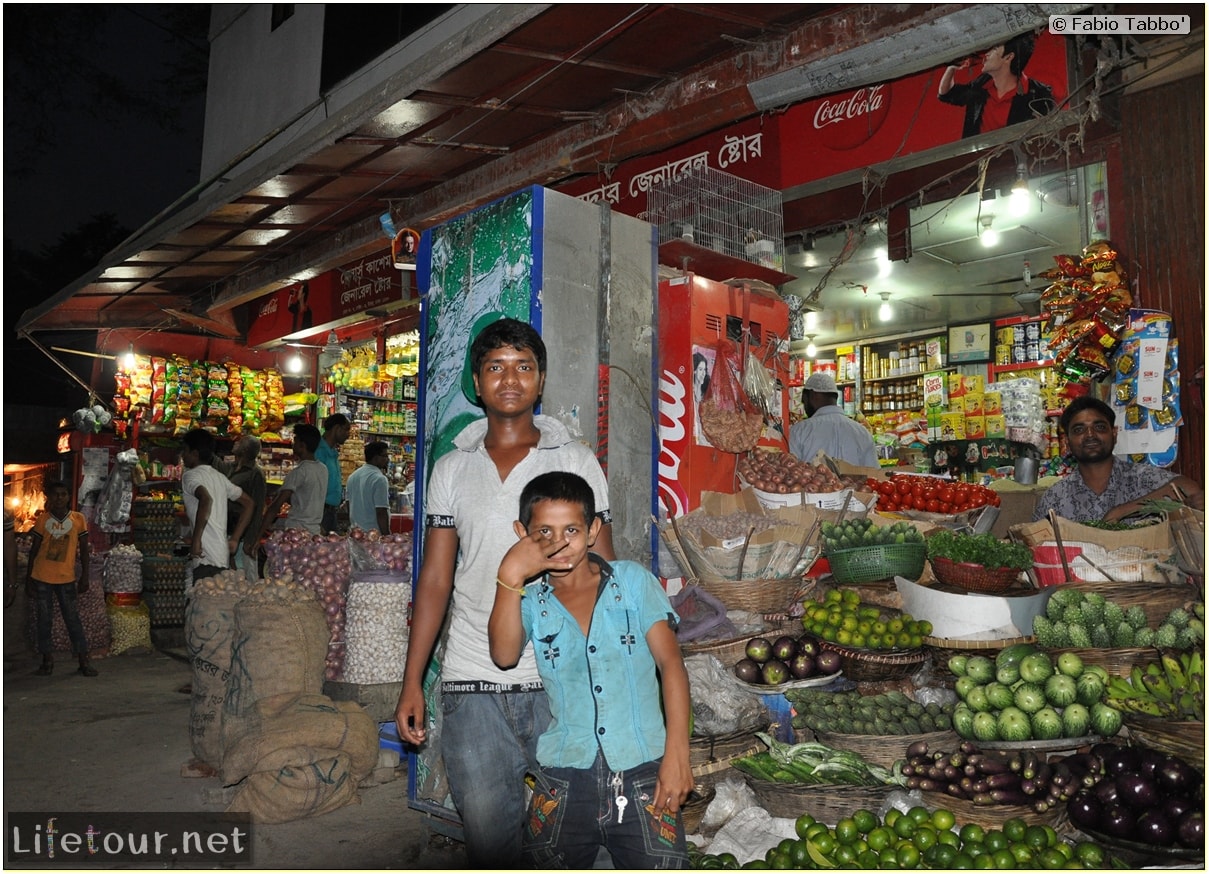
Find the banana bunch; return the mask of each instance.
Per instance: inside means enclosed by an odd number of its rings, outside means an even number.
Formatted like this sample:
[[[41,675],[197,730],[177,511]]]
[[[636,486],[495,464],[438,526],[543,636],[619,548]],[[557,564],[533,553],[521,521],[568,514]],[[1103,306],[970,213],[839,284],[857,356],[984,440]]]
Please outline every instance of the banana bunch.
[[[1144,669],[1134,664],[1129,679],[1111,676],[1106,693],[1105,703],[1123,712],[1183,720],[1204,720],[1204,658],[1200,651],[1194,650],[1176,655],[1163,651],[1160,664],[1151,663]]]

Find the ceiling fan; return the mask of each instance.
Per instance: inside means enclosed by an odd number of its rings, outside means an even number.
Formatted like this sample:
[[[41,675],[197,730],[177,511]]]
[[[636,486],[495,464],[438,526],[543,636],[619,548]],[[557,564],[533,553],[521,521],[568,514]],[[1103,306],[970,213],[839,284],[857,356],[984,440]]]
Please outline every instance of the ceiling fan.
[[[979,287],[990,287],[1004,285],[1018,285],[1023,281],[1023,287],[1010,295],[1026,315],[1039,315],[1041,292],[1032,287],[1033,278],[1030,263],[1025,260],[1022,275],[979,284]],[[958,292],[954,293],[937,293],[934,297],[999,297],[1003,295],[993,292]]]

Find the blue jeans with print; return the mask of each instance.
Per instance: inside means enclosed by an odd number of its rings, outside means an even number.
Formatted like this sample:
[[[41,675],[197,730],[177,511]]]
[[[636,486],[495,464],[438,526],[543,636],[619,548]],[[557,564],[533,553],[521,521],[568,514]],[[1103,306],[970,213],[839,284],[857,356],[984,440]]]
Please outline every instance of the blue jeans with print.
[[[607,849],[617,869],[665,869],[689,867],[682,816],[650,810],[660,761],[651,762],[623,772],[612,772],[599,752],[591,768],[542,768],[537,777],[525,832],[525,861],[531,868],[592,868],[600,847]],[[625,805],[618,805],[618,796],[625,796]]]
[[[525,774],[537,772],[536,741],[550,724],[549,700],[543,690],[523,692],[483,693],[442,693],[441,751],[452,797],[461,819],[468,860],[472,867],[507,868],[520,867],[522,830],[526,815]]]
[[[33,580],[35,594],[37,651],[45,655],[53,653],[52,628],[56,600],[63,617],[74,655],[88,655],[89,648],[78,610],[77,601],[77,584],[73,582],[64,584],[50,584]]]

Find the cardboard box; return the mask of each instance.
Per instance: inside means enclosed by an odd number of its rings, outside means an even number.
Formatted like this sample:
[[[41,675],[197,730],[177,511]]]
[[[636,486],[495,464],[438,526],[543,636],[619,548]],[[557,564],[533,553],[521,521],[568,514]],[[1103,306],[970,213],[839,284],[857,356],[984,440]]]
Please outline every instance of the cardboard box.
[[[996,415],[987,415],[984,417],[986,438],[1006,438],[1006,418],[1001,414]]]
[[[963,375],[962,380],[965,394],[975,393],[980,394],[985,391],[985,378],[981,375]]]
[[[973,416],[967,415],[965,418],[965,435],[966,439],[983,439],[986,435],[985,417],[981,416]]]
[[[1002,413],[1002,395],[999,391],[993,390],[984,391],[983,402],[983,414],[988,416],[993,415],[998,415]]]
[[[944,373],[926,373],[924,377],[923,389],[925,409],[930,412],[934,410],[943,409],[949,402],[949,383]]]
[[[1008,479],[994,481],[990,486],[1000,497],[999,515],[991,531],[997,538],[1006,539],[1013,526],[1030,523],[1039,495],[1045,491],[1045,487],[1025,486]]]
[[[948,392],[949,398],[962,397],[965,393],[965,389],[961,373],[949,373],[947,377]]]
[[[881,468],[864,467],[851,464],[841,459],[833,459],[827,456],[827,462],[839,476],[855,476],[870,477],[876,479],[889,478],[889,473]]]
[[[940,439],[944,440],[965,439],[965,418],[963,413],[942,413],[940,416]]]
[[[968,417],[973,416],[981,416],[985,414],[984,409],[984,397],[983,393],[967,392],[962,399],[962,406],[964,414]]]
[[[1157,524],[1128,530],[1110,531],[1088,526],[1057,516],[1058,531],[1064,543],[1089,543],[1112,550],[1133,546],[1152,552],[1170,552],[1174,549],[1169,522],[1165,519]],[[1011,527],[1010,532],[1030,547],[1056,542],[1053,528],[1047,519]]]

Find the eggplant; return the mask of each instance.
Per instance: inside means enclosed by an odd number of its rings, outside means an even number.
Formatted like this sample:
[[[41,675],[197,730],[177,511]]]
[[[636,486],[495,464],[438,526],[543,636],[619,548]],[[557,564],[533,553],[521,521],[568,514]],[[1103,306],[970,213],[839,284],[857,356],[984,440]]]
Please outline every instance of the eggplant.
[[[1064,760],[1074,773],[1082,776],[1092,773],[1099,775],[1100,771],[1099,764],[1099,760],[1089,753],[1083,753],[1067,756]]]
[[[969,799],[969,794],[959,783],[949,783],[945,788],[946,793],[956,798],[963,799]]]
[[[971,784],[971,790],[975,795],[987,792],[990,788],[986,777],[979,778],[975,778]]]
[[[987,776],[985,780],[987,786],[990,790],[1015,788],[1019,789],[1021,782],[1019,775],[1012,773]]]
[[[1019,768],[1011,768],[1010,763],[987,756],[980,761],[977,766],[981,774],[986,775],[1012,773],[1019,770]]]
[[[989,794],[997,803],[1017,805],[1029,805],[1033,800],[1017,789],[1004,789],[991,789]]]
[[[1033,801],[1033,808],[1036,813],[1043,814],[1049,811],[1053,805],[1053,802],[1048,799],[1039,799]]]
[[[1186,794],[1195,781],[1199,781],[1199,776],[1194,768],[1181,759],[1175,756],[1168,756],[1163,763],[1156,768],[1154,776],[1159,788],[1166,796],[1181,796]]]
[[[1077,793],[1069,800],[1067,810],[1070,820],[1077,826],[1090,828],[1096,830],[1101,829],[1104,818],[1105,808],[1099,799],[1091,792],[1085,790]]]
[[[1020,780],[1019,789],[1025,794],[1031,796],[1037,796],[1040,787],[1038,783],[1035,779],[1025,778]]]
[[[978,753],[978,747],[971,741],[967,740],[962,742],[959,747],[959,751],[967,755]]]
[[[992,805],[998,803],[991,795],[989,792],[975,793],[971,800],[976,805]]]
[[[1164,799],[1159,808],[1172,822],[1179,823],[1187,812],[1193,808],[1192,803],[1184,797],[1169,797]]]
[[[962,771],[965,776],[972,778],[976,776],[980,773],[977,764],[970,763],[965,765]]]
[[[1137,771],[1145,777],[1149,779],[1153,777],[1157,769],[1167,759],[1167,755],[1154,750],[1143,748],[1139,754],[1139,764]]]
[[[1120,801],[1131,809],[1140,812],[1156,806],[1160,800],[1159,791],[1154,781],[1138,772],[1120,774],[1116,780]]]
[[[1140,842],[1157,846],[1171,846],[1176,840],[1178,833],[1176,828],[1168,817],[1160,809],[1150,809],[1141,814],[1137,820],[1134,832],[1134,838]]]
[[[1092,790],[1098,799],[1104,804],[1120,803],[1121,801],[1117,784],[1115,779],[1103,779]]]
[[[918,789],[922,788],[921,783],[924,782],[922,778],[912,775],[906,777],[905,783],[906,789]]]
[[[946,782],[952,782],[960,779],[963,774],[961,769],[950,764],[943,767],[944,778]]]
[[[1186,813],[1179,823],[1177,837],[1180,844],[1185,847],[1194,848],[1203,848],[1205,843],[1204,828],[1204,817],[1202,811],[1195,810]]]
[[[1112,804],[1105,807],[1100,820],[1100,830],[1110,836],[1129,839],[1133,833],[1136,822],[1135,815],[1125,806],[1120,804]]]
[[[1121,773],[1136,772],[1140,764],[1140,756],[1134,748],[1119,746],[1102,758],[1105,773],[1114,777]]]
[[[929,751],[927,741],[921,740],[913,743],[907,748],[906,752],[907,758],[912,758],[918,756],[927,756]]]
[[[934,792],[944,791],[944,787],[946,784],[926,778],[921,778],[918,782],[918,787],[921,791]]]
[[[967,758],[966,754],[959,752],[952,754],[949,758],[949,764],[957,768],[964,768],[967,763]]]

